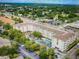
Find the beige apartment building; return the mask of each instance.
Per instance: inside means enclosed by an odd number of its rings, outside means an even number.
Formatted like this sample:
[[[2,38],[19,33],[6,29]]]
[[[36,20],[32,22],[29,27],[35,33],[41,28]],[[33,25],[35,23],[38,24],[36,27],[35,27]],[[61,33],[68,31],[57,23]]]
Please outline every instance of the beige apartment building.
[[[52,48],[56,48],[62,52],[66,49],[68,45],[72,43],[76,38],[76,36],[74,32],[69,31],[61,30],[48,26],[38,23],[30,22],[26,22],[28,23],[23,24],[25,23],[19,24],[14,25],[14,29],[15,28],[22,31],[22,32],[33,31],[37,31],[41,32],[43,36],[47,37],[52,40]]]

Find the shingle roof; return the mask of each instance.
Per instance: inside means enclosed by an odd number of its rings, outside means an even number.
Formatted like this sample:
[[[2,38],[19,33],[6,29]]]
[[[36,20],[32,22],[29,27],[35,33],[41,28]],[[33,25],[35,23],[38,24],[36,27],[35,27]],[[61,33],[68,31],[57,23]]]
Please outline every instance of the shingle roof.
[[[10,19],[4,16],[0,16],[0,20],[4,22],[5,24],[8,23],[10,24],[14,22]]]

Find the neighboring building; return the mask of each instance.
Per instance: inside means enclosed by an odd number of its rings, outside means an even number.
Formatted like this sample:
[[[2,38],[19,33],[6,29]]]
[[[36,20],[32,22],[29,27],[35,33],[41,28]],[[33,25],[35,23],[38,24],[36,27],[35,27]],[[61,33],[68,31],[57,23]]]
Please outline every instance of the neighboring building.
[[[0,56],[0,59],[11,59],[7,56]]]
[[[6,39],[0,37],[0,47],[7,46],[11,46],[11,44],[10,40]]]
[[[0,16],[0,20],[4,22],[4,24],[10,23],[8,24],[14,24],[14,21],[9,18],[5,16]]]
[[[78,39],[79,37],[79,21],[74,23],[73,23],[64,27],[66,31],[67,30],[68,31],[69,30],[75,32],[75,33]]]
[[[20,55],[16,58],[14,59],[24,59],[24,57]]]
[[[0,59],[10,59],[9,56],[0,56]],[[15,58],[13,59],[24,59],[23,56],[19,56]]]

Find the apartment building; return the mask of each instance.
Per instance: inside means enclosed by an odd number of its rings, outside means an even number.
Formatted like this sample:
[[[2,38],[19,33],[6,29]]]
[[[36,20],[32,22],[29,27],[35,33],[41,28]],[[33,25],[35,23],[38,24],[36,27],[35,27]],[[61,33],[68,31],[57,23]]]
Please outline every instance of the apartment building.
[[[55,48],[61,51],[62,52],[66,49],[69,44],[70,44],[75,40],[76,36],[74,32],[61,30],[48,26],[42,24],[30,22],[26,22],[28,23],[23,24],[25,23],[19,24],[14,25],[14,29],[15,28],[22,31],[22,32],[33,31],[37,31],[41,32],[43,36],[47,37],[52,40],[52,48]]]

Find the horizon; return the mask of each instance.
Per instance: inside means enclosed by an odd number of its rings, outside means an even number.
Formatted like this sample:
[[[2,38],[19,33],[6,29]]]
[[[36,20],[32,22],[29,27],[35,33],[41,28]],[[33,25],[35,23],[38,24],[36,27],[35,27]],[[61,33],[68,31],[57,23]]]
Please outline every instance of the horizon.
[[[32,3],[45,4],[62,4],[75,5],[79,5],[79,0],[44,0],[46,1],[40,0],[41,1],[37,0],[11,0],[13,1],[9,0],[0,0],[0,3]]]

